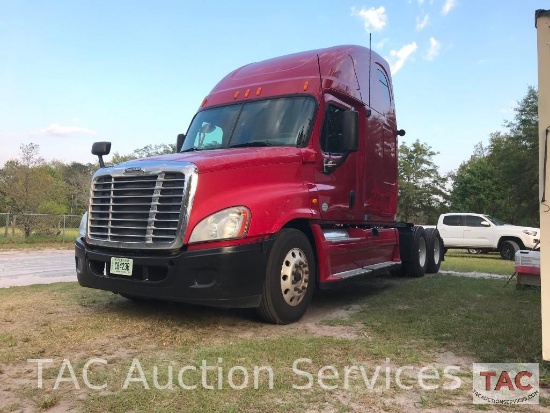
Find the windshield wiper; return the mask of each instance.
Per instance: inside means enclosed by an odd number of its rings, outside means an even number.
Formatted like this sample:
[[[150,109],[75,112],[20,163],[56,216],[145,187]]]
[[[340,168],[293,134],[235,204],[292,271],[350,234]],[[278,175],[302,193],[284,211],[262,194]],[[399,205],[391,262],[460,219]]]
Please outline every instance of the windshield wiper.
[[[181,153],[186,152],[198,151],[202,150],[196,147],[192,147],[181,151]]]
[[[263,141],[253,141],[244,143],[230,145],[229,148],[246,147],[261,147],[274,146],[273,144]]]

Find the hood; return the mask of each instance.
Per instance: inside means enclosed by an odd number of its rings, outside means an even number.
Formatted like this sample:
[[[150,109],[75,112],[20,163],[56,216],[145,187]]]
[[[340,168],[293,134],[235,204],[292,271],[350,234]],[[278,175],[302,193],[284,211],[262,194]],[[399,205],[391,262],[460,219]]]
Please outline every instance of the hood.
[[[193,152],[169,154],[134,160],[117,165],[117,167],[139,167],[151,162],[160,163],[166,163],[189,162],[197,166],[198,170],[203,173],[208,172],[231,169],[251,167],[272,164],[281,164],[301,161],[301,153],[300,149],[293,147],[261,147],[259,148],[231,148],[199,151]]]
[[[508,224],[504,224],[506,225],[497,226],[497,228],[504,228],[520,230],[524,230],[535,231],[538,233],[540,233],[540,228],[529,227],[523,226],[519,226]]]

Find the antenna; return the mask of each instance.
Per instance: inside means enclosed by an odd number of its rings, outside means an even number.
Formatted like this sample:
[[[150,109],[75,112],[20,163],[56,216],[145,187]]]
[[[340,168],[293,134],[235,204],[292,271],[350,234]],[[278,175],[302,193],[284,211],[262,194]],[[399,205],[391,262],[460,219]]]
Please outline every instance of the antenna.
[[[369,111],[371,107],[371,72],[372,52],[372,33],[369,33],[369,70],[368,87],[369,91],[368,92],[368,99]]]

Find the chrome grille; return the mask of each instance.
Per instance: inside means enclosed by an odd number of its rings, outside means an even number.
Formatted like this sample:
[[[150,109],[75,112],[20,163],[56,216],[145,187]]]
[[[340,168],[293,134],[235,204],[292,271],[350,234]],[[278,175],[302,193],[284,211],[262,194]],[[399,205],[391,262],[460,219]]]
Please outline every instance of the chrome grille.
[[[185,174],[180,172],[160,172],[155,174],[146,174],[135,176],[100,175],[95,178],[92,184],[89,215],[88,236],[90,240],[121,243],[170,244],[174,243],[178,234],[180,222],[180,216],[185,198],[186,184]]]

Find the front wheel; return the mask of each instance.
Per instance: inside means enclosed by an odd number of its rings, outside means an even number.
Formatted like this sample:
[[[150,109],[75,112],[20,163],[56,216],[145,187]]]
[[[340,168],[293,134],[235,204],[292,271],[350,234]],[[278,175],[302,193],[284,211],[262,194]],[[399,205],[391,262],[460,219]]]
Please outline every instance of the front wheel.
[[[305,313],[311,299],[315,285],[315,278],[316,272],[315,259],[311,245],[308,239],[302,232],[295,229],[283,229],[277,236],[268,259],[262,297],[260,305],[257,309],[259,315],[266,321],[277,324],[287,324],[299,320]]]
[[[500,252],[501,258],[505,260],[514,260],[515,258],[515,253],[519,250],[519,246],[516,242],[511,240],[506,240],[508,241],[503,241],[501,245],[499,250]]]

